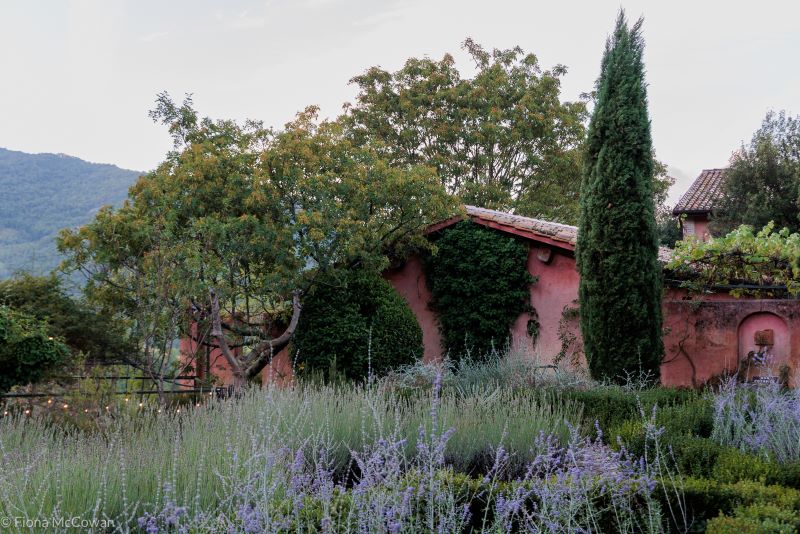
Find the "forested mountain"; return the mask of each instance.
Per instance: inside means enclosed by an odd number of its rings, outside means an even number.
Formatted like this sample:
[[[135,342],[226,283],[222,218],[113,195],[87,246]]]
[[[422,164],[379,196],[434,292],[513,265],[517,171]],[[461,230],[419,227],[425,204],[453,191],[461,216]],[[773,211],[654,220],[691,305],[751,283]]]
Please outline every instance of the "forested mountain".
[[[0,278],[9,277],[15,270],[24,269],[37,273],[47,272],[57,266],[60,260],[53,240],[61,228],[78,226],[88,222],[100,207],[107,204],[119,205],[126,198],[128,189],[141,173],[123,169],[113,165],[90,163],[77,158],[61,154],[31,154],[0,148]]]

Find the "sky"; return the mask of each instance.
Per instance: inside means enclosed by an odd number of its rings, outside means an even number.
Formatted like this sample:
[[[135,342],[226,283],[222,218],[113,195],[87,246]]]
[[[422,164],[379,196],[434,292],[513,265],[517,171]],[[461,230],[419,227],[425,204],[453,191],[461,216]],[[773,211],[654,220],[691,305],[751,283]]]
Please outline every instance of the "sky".
[[[460,44],[469,36],[488,49],[518,46],[537,55],[544,69],[561,63],[569,68],[562,85],[562,99],[573,100],[594,87],[605,41],[621,6],[631,20],[644,15],[645,58],[655,153],[677,180],[669,198],[674,202],[703,168],[724,167],[733,151],[750,138],[769,109],[800,113],[800,0],[642,1],[368,0],[37,0],[0,0],[0,147],[34,153],[51,151],[145,172],[157,165],[172,145],[165,129],[147,117],[157,93],[167,91],[177,99],[191,92],[199,113],[213,118],[256,119],[279,128],[309,104],[320,105],[323,116],[334,118],[356,94],[349,80],[374,65],[395,71],[410,57],[454,55],[465,76],[473,68]]]

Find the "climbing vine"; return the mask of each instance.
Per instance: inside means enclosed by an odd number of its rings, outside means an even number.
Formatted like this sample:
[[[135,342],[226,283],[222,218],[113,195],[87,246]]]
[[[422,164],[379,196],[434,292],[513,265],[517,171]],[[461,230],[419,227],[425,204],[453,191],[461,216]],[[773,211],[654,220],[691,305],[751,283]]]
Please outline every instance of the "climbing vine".
[[[578,302],[576,299],[571,305],[564,306],[558,326],[557,334],[561,344],[560,349],[554,360],[554,364],[558,365],[567,359],[572,367],[579,368],[583,363],[583,351],[582,344],[578,337],[580,313]]]
[[[445,351],[454,359],[469,357],[477,359],[485,357],[494,348],[500,348],[508,341],[512,324],[521,313],[530,313],[527,332],[534,338],[538,336],[539,326],[537,316],[530,302],[530,287],[537,280],[527,271],[528,245],[524,242],[468,221],[463,221],[443,232],[436,242],[437,252],[426,260],[426,276],[432,294],[431,307],[437,314]]]
[[[672,259],[666,268],[676,278],[681,279],[681,286],[693,291],[706,291],[721,288],[728,289],[733,296],[755,295],[762,296],[776,296],[787,292],[796,297],[800,292],[800,268],[797,263],[800,256],[800,234],[790,233],[788,229],[774,231],[774,223],[770,222],[757,234],[751,226],[743,225],[725,236],[704,242],[694,239],[688,239],[677,243]]]

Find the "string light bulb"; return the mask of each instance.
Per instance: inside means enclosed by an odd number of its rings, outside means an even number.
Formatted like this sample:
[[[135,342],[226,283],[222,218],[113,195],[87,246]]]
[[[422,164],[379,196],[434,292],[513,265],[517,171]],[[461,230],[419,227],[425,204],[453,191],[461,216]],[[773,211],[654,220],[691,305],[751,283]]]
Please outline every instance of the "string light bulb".
[[[69,407],[68,404],[64,403],[66,404],[63,404],[63,409],[67,409]]]

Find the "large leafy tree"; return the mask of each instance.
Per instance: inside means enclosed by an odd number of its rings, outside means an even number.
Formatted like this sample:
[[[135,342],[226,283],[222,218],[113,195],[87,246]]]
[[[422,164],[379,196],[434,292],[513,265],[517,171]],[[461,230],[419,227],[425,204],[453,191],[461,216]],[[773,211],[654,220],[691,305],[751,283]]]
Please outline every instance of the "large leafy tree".
[[[778,113],[770,112],[766,116],[760,128],[755,132],[749,145],[743,146],[733,157],[723,185],[722,196],[717,205],[713,222],[715,233],[723,235],[743,223],[759,229],[773,220],[778,228],[788,228],[792,231],[800,231],[800,220],[798,208],[800,204],[800,117],[791,117],[784,112]]]
[[[585,351],[591,373],[594,377],[624,380],[626,372],[646,371],[657,377],[663,350],[661,335],[661,278],[657,256],[658,240],[654,215],[653,184],[654,167],[643,60],[644,43],[641,33],[641,19],[630,28],[621,11],[614,30],[607,42],[597,86],[597,101],[589,126],[582,193],[577,258],[580,275],[580,312]]]
[[[232,370],[237,386],[259,373],[271,358],[289,343],[301,314],[302,297],[319,275],[354,266],[375,270],[385,267],[392,257],[427,243],[420,231],[429,224],[454,214],[455,204],[442,188],[433,170],[424,166],[395,168],[369,146],[356,146],[345,137],[340,122],[317,122],[315,108],[309,108],[278,133],[253,122],[214,121],[198,117],[189,98],[179,106],[166,95],[160,95],[152,117],[168,125],[176,146],[156,170],[142,177],[131,190],[128,201],[119,210],[103,209],[88,226],[61,234],[60,248],[69,255],[68,265],[89,274],[88,295],[112,307],[129,322],[143,352],[142,362],[156,374],[162,372],[173,342],[190,320],[197,326],[191,333],[199,345],[218,347]]]
[[[348,107],[346,118],[352,138],[359,143],[371,144],[394,165],[429,165],[434,167],[448,192],[460,195],[464,202],[497,209],[512,209],[521,214],[574,223],[577,219],[580,182],[580,145],[584,138],[585,102],[561,102],[560,85],[567,68],[561,65],[543,71],[537,58],[518,47],[488,52],[469,38],[463,45],[475,63],[477,73],[471,78],[463,78],[449,54],[439,61],[411,58],[396,73],[374,67],[352,80],[359,90],[355,103]]]

